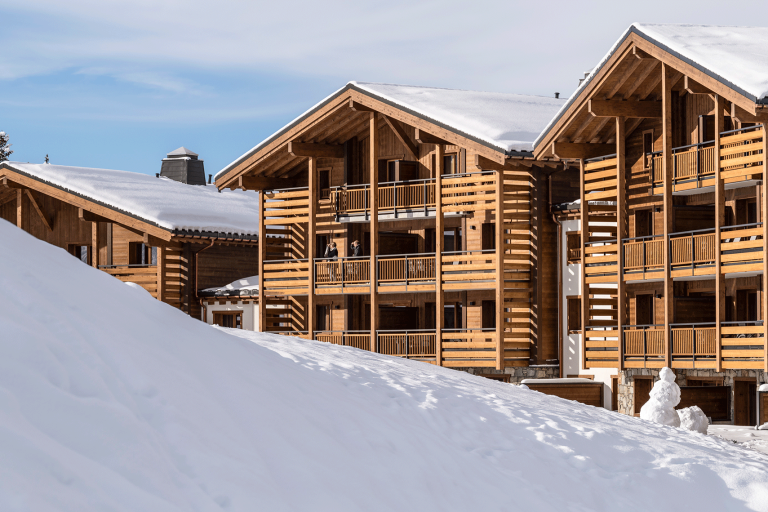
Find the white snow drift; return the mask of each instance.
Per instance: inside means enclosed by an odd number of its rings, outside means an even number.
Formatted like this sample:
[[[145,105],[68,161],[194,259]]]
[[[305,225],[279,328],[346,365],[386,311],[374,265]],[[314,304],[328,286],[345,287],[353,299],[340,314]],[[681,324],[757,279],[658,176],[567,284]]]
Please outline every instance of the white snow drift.
[[[758,510],[768,508],[768,457],[714,438],[654,424],[459,372],[343,347],[232,330],[239,338],[196,321],[0,220],[0,510],[7,511],[373,511],[449,511]]]

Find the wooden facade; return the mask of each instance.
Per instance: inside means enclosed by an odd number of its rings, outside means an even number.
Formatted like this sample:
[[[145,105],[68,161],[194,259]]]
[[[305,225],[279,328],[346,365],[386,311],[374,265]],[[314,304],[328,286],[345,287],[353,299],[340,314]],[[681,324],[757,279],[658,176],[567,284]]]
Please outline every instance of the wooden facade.
[[[259,190],[261,246],[259,280],[260,330],[304,337],[457,368],[485,368],[498,370],[535,364],[558,364],[557,326],[539,320],[557,312],[554,257],[556,229],[547,209],[549,176],[558,164],[534,161],[530,155],[511,154],[349,85],[216,176],[217,187]],[[327,243],[336,243],[338,259],[324,258]],[[362,254],[355,258],[351,244],[359,240]]]
[[[765,221],[768,203],[763,179],[766,163],[766,115],[757,103],[712,75],[630,31],[537,142],[536,158],[558,157],[578,169],[580,240],[578,251],[568,246],[580,262],[581,302],[580,319],[582,368],[642,369],[668,367],[683,370],[768,370],[768,331],[765,271],[768,225]]]
[[[223,234],[198,234],[168,230],[142,219],[134,214],[106,206],[93,199],[65,190],[16,170],[11,163],[1,163],[0,168],[0,218],[12,223],[36,237],[65,250],[89,264],[123,281],[139,284],[154,297],[183,311],[196,318],[201,317],[201,305],[197,290],[224,285],[244,276],[258,273],[258,238]]]

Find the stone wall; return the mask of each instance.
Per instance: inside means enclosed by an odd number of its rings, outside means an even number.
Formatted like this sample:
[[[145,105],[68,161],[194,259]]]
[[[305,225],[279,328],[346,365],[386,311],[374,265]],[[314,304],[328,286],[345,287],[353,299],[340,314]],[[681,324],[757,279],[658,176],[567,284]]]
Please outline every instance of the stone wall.
[[[724,385],[731,387],[731,419],[733,415],[734,398],[733,394],[735,377],[749,377],[755,379],[758,386],[763,383],[768,383],[768,374],[761,370],[726,370],[719,372],[709,369],[675,369],[676,383],[680,386],[686,385],[686,377],[724,377]],[[618,409],[620,413],[633,415],[634,380],[637,375],[654,377],[654,382],[658,379],[659,369],[627,369],[620,372],[618,402]]]
[[[491,368],[461,368],[471,374],[480,375],[504,375],[509,376],[509,382],[515,384],[519,384],[522,380],[532,378],[559,378],[559,366],[555,365],[543,365],[539,366],[519,367],[508,367],[501,371]]]

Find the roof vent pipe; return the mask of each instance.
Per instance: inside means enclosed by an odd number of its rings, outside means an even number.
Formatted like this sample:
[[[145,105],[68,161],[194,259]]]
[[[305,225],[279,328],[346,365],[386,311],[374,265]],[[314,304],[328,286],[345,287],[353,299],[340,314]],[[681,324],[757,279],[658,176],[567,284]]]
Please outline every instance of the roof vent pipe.
[[[212,182],[212,174],[209,174],[208,179],[208,184],[211,184]]]
[[[555,95],[555,99],[559,99],[560,92],[559,94],[559,92],[555,92],[554,95]]]

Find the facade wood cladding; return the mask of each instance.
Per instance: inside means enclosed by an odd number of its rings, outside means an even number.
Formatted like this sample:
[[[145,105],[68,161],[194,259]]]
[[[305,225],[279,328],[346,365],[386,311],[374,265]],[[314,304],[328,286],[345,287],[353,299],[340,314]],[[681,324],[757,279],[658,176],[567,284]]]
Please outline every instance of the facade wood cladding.
[[[258,249],[255,243],[228,243],[220,239],[210,247],[211,239],[190,239],[169,234],[166,241],[156,237],[157,228],[147,225],[146,229],[151,235],[141,229],[141,221],[133,221],[131,226],[124,225],[121,217],[110,218],[109,209],[98,206],[99,216],[86,210],[89,205],[86,199],[71,197],[67,192],[57,191],[55,197],[36,189],[34,181],[27,179],[24,186],[14,181],[14,172],[0,169],[10,188],[0,187],[0,218],[17,225],[35,237],[65,250],[75,247],[87,247],[88,263],[125,282],[133,282],[143,287],[154,297],[178,308],[196,318],[200,318],[201,311],[196,289],[223,286],[237,279],[258,274]],[[146,253],[145,263],[139,265],[134,256],[138,248]],[[196,273],[194,254],[204,249],[200,255]],[[82,215],[95,220],[81,220]]]
[[[768,370],[765,281],[768,223],[763,222],[768,201],[761,183],[766,165],[766,134],[763,125],[753,126],[754,116],[768,122],[767,116],[752,113],[748,124],[730,116],[739,109],[757,112],[743,97],[647,41],[630,34],[542,137],[534,153],[541,158],[558,151],[559,143],[572,159],[574,148],[581,148],[581,229],[587,253],[581,256],[584,331],[581,338],[582,368],[661,368],[732,370],[743,369]],[[626,112],[633,102],[661,102],[661,117],[627,118],[589,114],[590,100],[622,106]],[[689,78],[707,84],[704,91],[688,89]],[[589,147],[603,149],[605,156],[599,159]]]
[[[314,115],[283,130],[283,134],[217,180],[218,187],[230,187],[263,177],[288,179],[294,187],[263,189],[264,255],[261,279],[266,330],[342,344],[459,368],[523,366],[558,363],[557,327],[541,319],[556,314],[557,279],[554,263],[556,228],[548,213],[548,177],[554,165],[516,160],[427,122],[413,119],[411,114],[353,91],[343,92]],[[292,143],[343,148],[343,158],[330,161],[323,158],[285,156]],[[315,185],[310,170],[323,172],[332,191],[327,195]],[[334,260],[322,260],[326,244],[335,243],[339,256]],[[417,129],[441,140],[445,143],[418,143]],[[360,240],[363,258],[352,259],[351,243]]]

